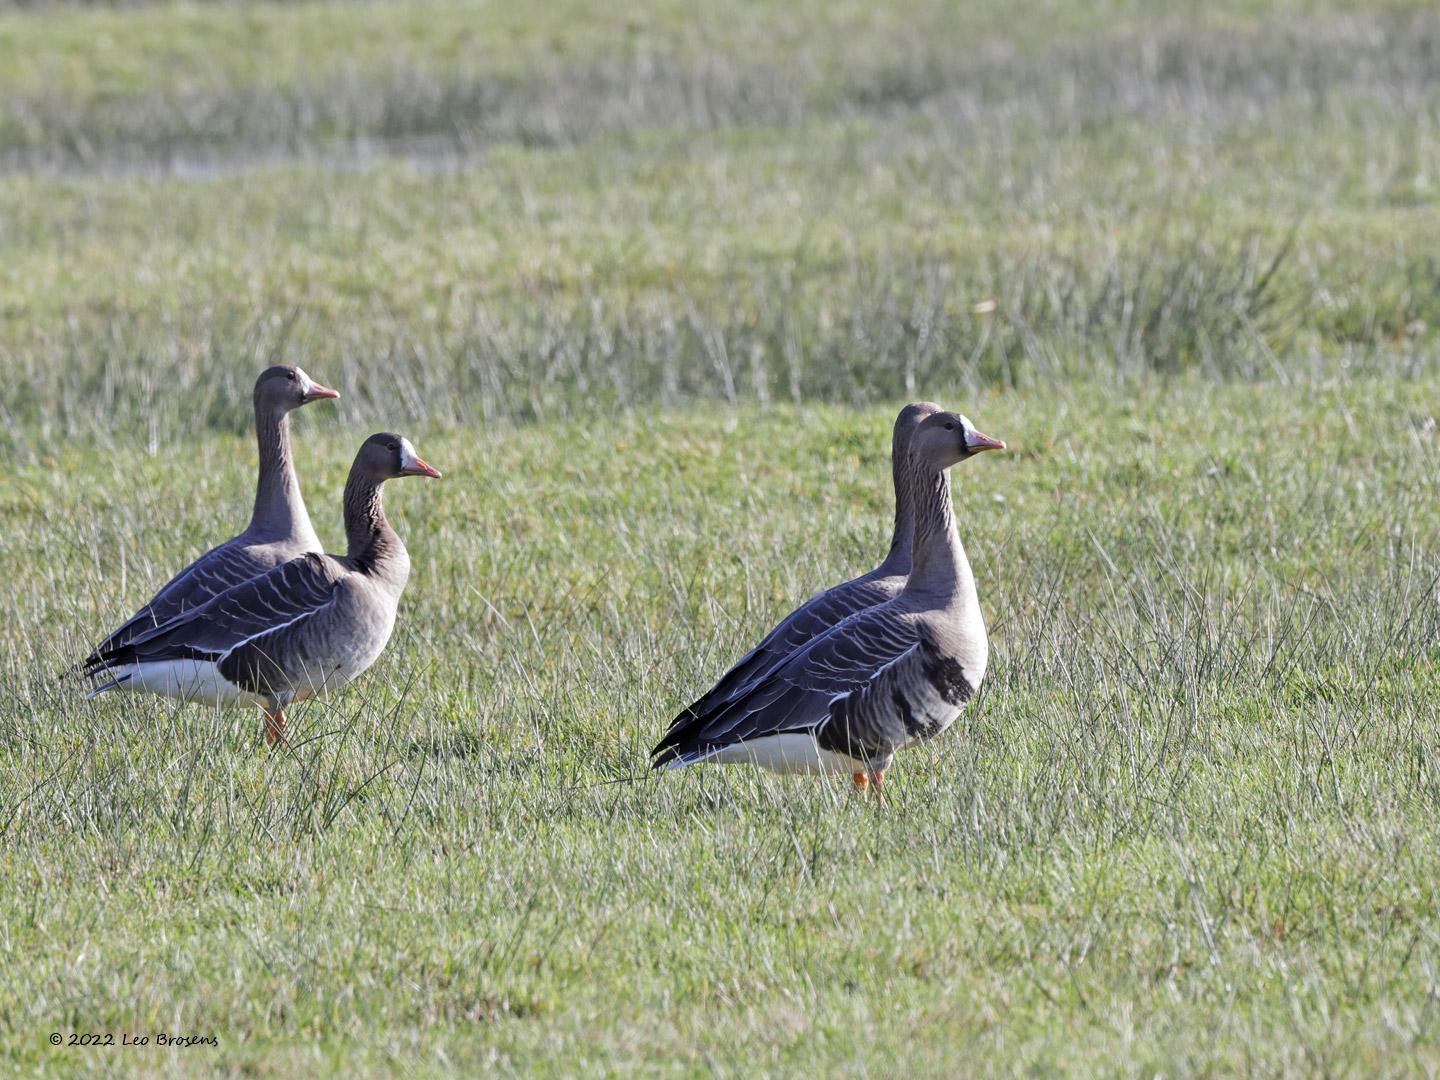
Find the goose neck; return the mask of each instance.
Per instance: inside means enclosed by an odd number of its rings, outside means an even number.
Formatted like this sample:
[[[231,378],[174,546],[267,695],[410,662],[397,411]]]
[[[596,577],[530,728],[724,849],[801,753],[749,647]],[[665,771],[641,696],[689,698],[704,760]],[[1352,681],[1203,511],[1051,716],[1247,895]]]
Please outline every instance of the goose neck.
[[[408,562],[403,544],[389,523],[384,511],[380,483],[357,465],[352,470],[343,496],[348,558],[361,573],[383,576],[401,570],[400,563],[408,571]]]
[[[269,408],[256,403],[256,431],[259,461],[256,495],[250,527],[252,532],[285,536],[312,531],[302,497],[291,450],[289,415],[286,409]]]
[[[910,576],[906,591],[932,593],[948,596],[975,591],[969,565],[958,535],[951,497],[949,471],[929,467],[912,470],[910,488],[914,517]]]
[[[892,478],[895,500],[895,513],[891,544],[880,569],[884,575],[905,575],[910,573],[914,532],[914,507],[910,489],[911,482],[907,472],[904,453],[897,446],[892,454]]]

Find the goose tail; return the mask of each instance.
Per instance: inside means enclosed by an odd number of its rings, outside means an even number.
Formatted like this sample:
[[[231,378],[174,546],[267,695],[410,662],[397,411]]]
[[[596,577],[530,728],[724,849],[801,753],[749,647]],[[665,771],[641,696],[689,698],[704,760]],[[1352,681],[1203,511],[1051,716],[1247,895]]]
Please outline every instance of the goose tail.
[[[132,678],[132,674],[128,672],[114,675],[95,685],[84,694],[86,700],[92,699],[102,694],[112,691],[125,689],[125,684]],[[91,679],[104,677],[108,672],[98,672],[88,675]]]

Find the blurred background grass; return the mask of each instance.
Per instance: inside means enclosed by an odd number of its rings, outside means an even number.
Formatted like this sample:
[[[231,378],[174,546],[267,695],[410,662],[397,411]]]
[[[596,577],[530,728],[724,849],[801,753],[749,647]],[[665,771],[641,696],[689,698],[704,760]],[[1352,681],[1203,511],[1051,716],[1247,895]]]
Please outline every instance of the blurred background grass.
[[[1070,377],[1186,370],[1254,378],[1339,366],[1403,374],[1424,365],[1439,325],[1436,102],[1440,16],[1429,4],[946,4],[909,0],[893,5],[736,3],[689,14],[683,4],[551,5],[537,13],[488,3],[24,7],[0,15],[0,336],[9,416],[75,435],[119,425],[182,432],[245,425],[242,389],[259,363],[288,350],[347,378],[346,416],[367,415],[376,384],[347,375],[380,366],[415,417],[442,420],[533,418],[699,400],[865,402]]]

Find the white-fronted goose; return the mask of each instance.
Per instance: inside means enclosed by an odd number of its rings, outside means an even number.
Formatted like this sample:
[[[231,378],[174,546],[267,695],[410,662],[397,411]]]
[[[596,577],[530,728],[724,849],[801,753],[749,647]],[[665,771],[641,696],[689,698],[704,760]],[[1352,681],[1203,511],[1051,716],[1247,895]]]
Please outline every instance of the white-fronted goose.
[[[304,505],[292,459],[288,413],[312,401],[339,397],[338,393],[315,382],[298,367],[277,364],[259,375],[252,394],[259,456],[257,488],[251,519],[244,532],[206,552],[173,577],[154,597],[97,646],[84,663],[90,666],[104,653],[231,588],[303,554],[323,550]]]
[[[891,544],[883,561],[869,572],[816,594],[780,622],[706,693],[674,718],[667,738],[683,740],[687,730],[698,730],[751,682],[769,671],[797,649],[854,613],[893,599],[902,589],[910,570],[913,526],[913,513],[904,464],[915,429],[927,417],[943,410],[932,402],[915,402],[904,407],[896,418],[892,434],[892,477],[895,500],[895,513]]]
[[[392,433],[379,433],[366,440],[355,458],[343,496],[348,553],[343,557],[311,552],[274,568],[104,652],[87,664],[86,674],[97,683],[90,696],[114,690],[139,691],[214,705],[255,704],[265,711],[267,740],[274,742],[282,738],[285,706],[347,684],[372,664],[388,642],[410,565],[404,544],[385,519],[380,491],[384,480],[402,476],[440,477],[440,473],[420,459],[407,439]]]
[[[915,514],[911,571],[904,587],[895,599],[851,615],[748,686],[703,724],[670,731],[653,752],[653,766],[674,768],[704,761],[753,763],[779,772],[849,772],[858,789],[873,781],[877,792],[895,752],[909,743],[935,735],[950,725],[981,683],[988,659],[988,642],[971,569],[956,530],[947,469],[957,462],[1004,444],[979,433],[965,417],[939,411],[923,418],[912,438],[905,469]]]

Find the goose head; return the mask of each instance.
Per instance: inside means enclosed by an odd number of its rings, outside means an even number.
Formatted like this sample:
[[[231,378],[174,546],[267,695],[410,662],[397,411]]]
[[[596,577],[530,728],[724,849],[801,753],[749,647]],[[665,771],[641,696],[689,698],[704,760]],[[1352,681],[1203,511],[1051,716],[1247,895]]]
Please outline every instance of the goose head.
[[[902,409],[896,419],[893,431],[892,454],[896,460],[901,460],[909,451],[911,443],[923,422],[929,417],[944,411],[940,405],[927,401],[909,403]]]
[[[338,392],[317,383],[298,367],[290,365],[275,365],[262,372],[255,385],[254,400],[257,409],[274,410],[286,412],[317,400],[339,398]]]
[[[1005,442],[980,433],[968,418],[960,414],[935,407],[935,411],[927,413],[918,423],[911,438],[911,455],[930,467],[942,470],[985,451],[1005,449]]]
[[[410,441],[397,433],[381,432],[370,436],[362,445],[355,464],[370,475],[377,483],[404,476],[420,476],[439,479],[442,474],[419,457]]]

